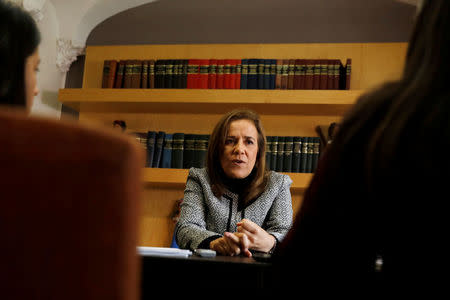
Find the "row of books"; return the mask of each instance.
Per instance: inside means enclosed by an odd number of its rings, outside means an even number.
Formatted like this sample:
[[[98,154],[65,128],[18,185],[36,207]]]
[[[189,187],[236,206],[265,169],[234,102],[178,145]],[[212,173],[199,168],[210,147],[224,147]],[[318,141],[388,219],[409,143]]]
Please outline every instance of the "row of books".
[[[164,168],[187,169],[193,167],[200,168],[205,167],[205,161],[208,147],[209,135],[178,133],[167,133],[163,131],[149,131],[145,133],[139,132],[133,133],[139,143],[146,149],[147,156],[145,167],[154,168]],[[320,153],[320,139],[316,137],[271,136],[267,136],[266,159],[266,168],[272,171],[302,173],[310,173],[315,171]]]
[[[305,173],[311,173],[315,172],[321,152],[320,141],[319,137],[282,136],[281,136],[267,136],[266,157],[266,168],[280,172]]]
[[[205,160],[208,147],[209,135],[177,133],[167,133],[163,131],[148,131],[147,133],[135,132],[134,134],[138,142],[143,146],[147,153],[145,167],[152,168],[164,168],[187,169],[192,167],[201,168],[205,166]]]
[[[144,88],[209,89],[302,89],[341,90],[350,89],[351,66],[352,60],[348,58],[345,67],[339,59],[199,59],[186,59],[172,60],[168,59],[154,60],[104,60],[102,88]]]

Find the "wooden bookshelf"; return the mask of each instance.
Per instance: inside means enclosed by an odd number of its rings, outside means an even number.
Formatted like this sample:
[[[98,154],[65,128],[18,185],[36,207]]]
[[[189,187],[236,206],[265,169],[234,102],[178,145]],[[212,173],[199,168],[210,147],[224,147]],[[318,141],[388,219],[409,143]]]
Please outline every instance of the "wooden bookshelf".
[[[187,178],[189,170],[185,169],[174,169],[152,168],[144,168],[142,178],[143,183],[148,186],[162,186],[169,187],[184,188]],[[291,190],[297,192],[303,192],[308,186],[313,174],[309,173],[282,173],[289,175],[293,182],[291,186]]]
[[[192,112],[196,113],[215,112],[223,112],[233,108],[237,105],[255,109],[261,114],[297,114],[304,115],[308,114],[335,115],[341,115],[346,112],[363,92],[363,90],[237,90],[181,89],[112,89],[90,88],[88,89],[61,89],[58,98],[60,102],[71,107],[76,110],[86,112],[90,111],[139,113],[144,112],[160,112],[183,113]]]
[[[316,136],[315,127],[341,121],[342,117],[352,106],[361,94],[387,81],[399,78],[403,68],[407,47],[407,43],[324,43],[322,44],[210,44],[87,46],[82,89],[63,89],[59,91],[58,100],[62,103],[79,111],[79,121],[83,123],[96,123],[103,126],[112,127],[112,120],[126,120],[129,131],[145,132],[149,130],[162,131],[169,133],[180,132],[196,134],[210,134],[221,116],[232,109],[245,107],[255,110],[260,116],[267,136]],[[104,59],[190,59],[192,58],[219,59],[253,58],[274,59],[290,59],[294,58],[315,59],[340,59],[343,63],[348,58],[352,58],[351,90],[258,90],[166,89],[101,89],[102,75]],[[182,198],[187,177],[188,170],[144,168],[142,176],[144,190],[142,201],[141,230],[139,244],[145,246],[169,246],[175,226],[171,218],[176,200]],[[293,181],[291,190],[294,215],[302,204],[303,194],[313,175],[300,173],[287,173]]]

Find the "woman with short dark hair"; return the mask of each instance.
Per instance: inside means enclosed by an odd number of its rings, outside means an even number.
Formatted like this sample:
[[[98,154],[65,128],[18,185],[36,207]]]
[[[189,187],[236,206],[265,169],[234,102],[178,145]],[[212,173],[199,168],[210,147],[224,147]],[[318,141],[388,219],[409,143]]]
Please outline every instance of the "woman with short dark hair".
[[[266,137],[259,117],[255,112],[248,110],[235,110],[223,116],[214,129],[210,139],[207,157],[206,168],[202,169],[191,168],[188,177],[183,202],[181,206],[181,215],[176,227],[177,242],[180,247],[194,249],[201,248],[212,249],[223,255],[242,255],[251,256],[251,251],[270,252],[274,250],[278,242],[282,240],[289,229],[292,221],[292,207],[290,191],[291,180],[289,176],[266,170],[265,159]]]

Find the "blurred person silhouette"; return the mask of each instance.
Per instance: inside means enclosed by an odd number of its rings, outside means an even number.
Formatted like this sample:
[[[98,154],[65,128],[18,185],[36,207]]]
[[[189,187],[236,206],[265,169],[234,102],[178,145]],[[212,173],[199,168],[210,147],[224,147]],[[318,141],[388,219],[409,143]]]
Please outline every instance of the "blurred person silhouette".
[[[409,43],[404,70],[401,79],[386,84],[362,96],[344,117],[336,136],[323,155],[310,185],[305,193],[302,206],[296,217],[292,228],[275,253],[274,258],[276,284],[290,286],[303,283],[305,288],[311,283],[326,286],[331,283],[339,283],[342,288],[354,288],[356,283],[383,285],[397,284],[401,282],[418,283],[443,278],[437,271],[440,267],[445,270],[444,263],[448,256],[447,237],[449,225],[445,199],[449,198],[447,187],[450,176],[450,72],[450,0],[433,0],[424,2]]]

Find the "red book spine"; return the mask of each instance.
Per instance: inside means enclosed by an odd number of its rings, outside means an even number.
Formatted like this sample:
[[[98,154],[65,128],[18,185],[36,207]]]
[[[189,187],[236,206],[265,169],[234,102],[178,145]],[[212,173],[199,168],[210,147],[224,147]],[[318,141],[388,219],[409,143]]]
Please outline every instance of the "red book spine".
[[[224,88],[226,89],[230,89],[231,87],[231,66],[232,60],[228,59],[227,58],[224,62]]]
[[[287,89],[288,87],[288,74],[289,64],[289,60],[285,59],[283,59],[282,62],[282,66],[281,83],[281,89]]]
[[[321,60],[317,59],[313,60],[313,89],[315,90],[320,89],[320,76]]]
[[[328,71],[327,67],[328,61],[327,59],[323,59],[321,60],[320,61],[320,76],[319,85],[319,89],[324,90],[328,89],[327,88],[328,82],[327,84],[328,76]]]
[[[300,80],[301,72],[301,59],[296,59],[295,62],[294,74],[294,78],[293,89],[300,89],[301,84]]]
[[[329,59],[327,65],[327,89],[330,90],[334,89],[334,61],[333,59]]]
[[[335,90],[339,90],[340,73],[340,69],[341,63],[339,59],[336,59],[334,62],[334,72],[333,76],[334,82],[334,88]]]
[[[236,62],[236,66],[235,83],[235,89],[240,89],[241,77],[242,65],[242,61],[241,59],[237,59]]]
[[[300,78],[299,89],[305,89],[306,74],[306,70],[307,66],[306,67],[307,60],[303,59],[301,59],[300,62]]]
[[[199,77],[197,89],[198,88],[203,89],[208,89],[208,78],[209,60],[207,59],[201,59],[203,60],[199,60],[199,72],[198,79]]]
[[[309,60],[306,60],[305,80],[305,84],[304,88],[309,90],[313,89],[313,83],[314,65],[314,60],[307,59]]]
[[[217,78],[216,87],[218,89],[223,89],[224,87],[224,65],[225,61],[223,60],[218,60],[217,74]]]
[[[122,88],[123,86],[123,81],[125,66],[125,60],[120,60],[117,67],[116,81],[115,82],[114,88]]]
[[[208,75],[208,88],[212,89],[216,89],[217,75],[217,59],[210,59],[210,65]]]
[[[294,85],[295,67],[295,59],[289,59],[288,72],[288,89],[294,89]]]
[[[196,78],[198,71],[198,60],[196,59],[189,59],[188,64],[187,84],[187,88],[190,89],[196,88]]]
[[[276,89],[281,89],[281,82],[282,70],[282,66],[283,64],[281,59],[277,59],[276,62],[276,76],[275,81]]]

